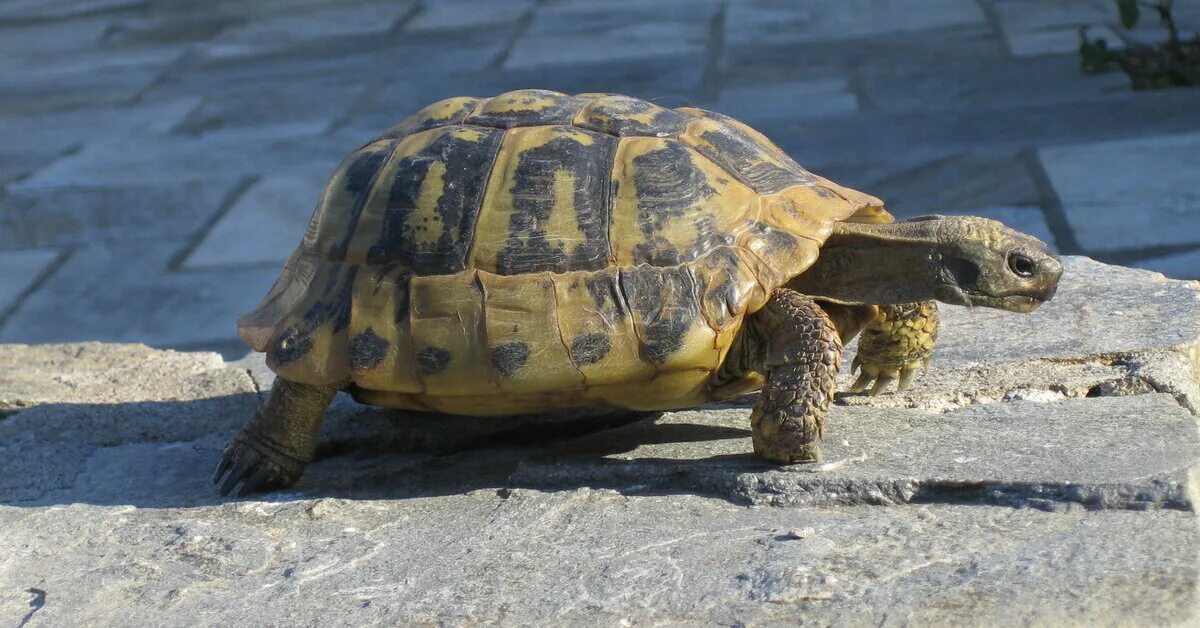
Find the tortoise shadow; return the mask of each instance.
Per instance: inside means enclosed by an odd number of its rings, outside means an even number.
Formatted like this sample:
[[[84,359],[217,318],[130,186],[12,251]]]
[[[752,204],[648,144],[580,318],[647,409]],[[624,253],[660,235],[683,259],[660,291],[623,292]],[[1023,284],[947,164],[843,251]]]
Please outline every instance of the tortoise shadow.
[[[6,449],[0,459],[0,504],[28,507],[73,504],[173,508],[214,505],[234,501],[286,501],[327,497],[353,499],[408,499],[527,487],[550,491],[599,486],[630,494],[653,492],[711,494],[697,485],[671,482],[683,467],[705,466],[705,473],[729,476],[770,467],[748,454],[720,454],[688,461],[651,457],[611,459],[641,446],[749,439],[749,430],[724,426],[657,422],[656,415],[545,416],[516,421],[420,415],[363,407],[343,399],[336,401],[322,430],[317,457],[298,484],[290,489],[238,498],[221,498],[210,478],[227,440],[260,402],[260,394],[242,393],[198,400],[129,402],[113,404],[44,404],[0,415],[0,445]]]

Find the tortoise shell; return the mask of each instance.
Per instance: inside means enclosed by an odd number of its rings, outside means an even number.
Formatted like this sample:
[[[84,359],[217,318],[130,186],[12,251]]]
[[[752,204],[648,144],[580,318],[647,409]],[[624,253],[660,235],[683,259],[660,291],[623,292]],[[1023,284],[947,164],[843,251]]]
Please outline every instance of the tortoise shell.
[[[376,405],[486,416],[598,404],[649,410],[697,405],[713,398],[708,376],[721,364],[745,316],[763,306],[772,291],[810,266],[836,220],[890,221],[879,200],[808,173],[757,131],[726,116],[694,108],[668,109],[626,96],[521,90],[486,99],[455,97],[430,105],[348,156],[331,176],[301,243],[258,308],[238,319],[240,336],[284,379],[311,384],[345,383],[358,400]]]

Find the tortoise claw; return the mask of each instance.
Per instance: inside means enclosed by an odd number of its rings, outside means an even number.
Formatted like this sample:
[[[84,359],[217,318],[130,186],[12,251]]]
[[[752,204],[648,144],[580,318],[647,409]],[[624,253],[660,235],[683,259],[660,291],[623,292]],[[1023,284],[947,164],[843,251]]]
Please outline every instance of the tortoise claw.
[[[241,486],[235,495],[242,498],[251,493],[289,486],[298,478],[289,473],[279,464],[272,460],[270,453],[261,451],[249,443],[236,437],[225,450],[213,476],[213,483],[219,485],[219,493],[223,496],[228,496],[240,482]]]
[[[888,387],[897,379],[890,374],[881,374],[875,381],[875,382],[869,393],[872,396],[876,396],[887,391]]]

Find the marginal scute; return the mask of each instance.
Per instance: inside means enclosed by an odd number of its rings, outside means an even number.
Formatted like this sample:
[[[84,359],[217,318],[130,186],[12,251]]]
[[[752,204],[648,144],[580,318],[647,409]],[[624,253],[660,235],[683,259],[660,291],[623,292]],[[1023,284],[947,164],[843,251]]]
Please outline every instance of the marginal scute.
[[[484,321],[483,293],[474,272],[468,271],[454,275],[430,276],[414,276],[410,283],[410,331],[420,364],[420,377],[427,395],[485,394],[497,390],[492,377],[489,349],[485,336]],[[445,362],[431,359],[421,363],[422,355],[434,358],[445,355]],[[428,367],[443,365],[438,371]]]
[[[411,271],[399,263],[380,266],[362,265],[355,279],[350,318],[351,364],[354,383],[359,387],[407,393],[419,393],[423,388],[417,369],[416,353],[409,328],[409,320]],[[377,355],[372,345],[386,346],[387,350]],[[362,338],[374,338],[373,344],[365,344]]]
[[[659,371],[712,368],[718,363],[719,350],[714,346],[715,333],[703,320],[697,298],[698,293],[697,280],[691,267],[687,265],[664,268],[643,265],[620,270],[620,289],[629,307],[637,335],[641,343],[641,355],[643,360],[653,365]]]
[[[584,378],[572,365],[559,328],[556,297],[553,276],[549,272],[519,276],[505,276],[479,271],[478,276],[484,295],[484,324],[490,364],[496,384],[505,393],[576,389],[583,386]]]
[[[277,324],[279,331],[266,346],[266,362],[280,377],[301,383],[324,385],[345,381],[350,373],[348,332],[349,328],[353,287],[359,268],[353,265],[332,263],[322,265],[306,293]]]
[[[572,361],[589,388],[603,384],[637,380],[654,377],[655,367],[641,359],[641,346],[628,305],[620,288],[620,271],[616,268],[607,268],[600,271],[553,274],[558,326],[565,343],[581,337],[608,336],[608,350],[602,354],[591,354],[596,360],[576,359]]]

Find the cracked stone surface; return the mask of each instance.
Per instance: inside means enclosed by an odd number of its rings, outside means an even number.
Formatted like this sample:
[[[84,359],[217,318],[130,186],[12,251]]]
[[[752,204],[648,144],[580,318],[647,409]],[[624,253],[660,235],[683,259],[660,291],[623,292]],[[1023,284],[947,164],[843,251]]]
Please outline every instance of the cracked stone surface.
[[[1200,534],[1195,515],[1200,441],[1194,412],[1200,320],[1200,285],[1070,257],[1058,297],[1029,317],[947,308],[940,352],[930,371],[902,396],[844,395],[830,413],[821,464],[780,467],[763,463],[751,454],[746,401],[649,417],[586,414],[494,420],[408,414],[363,407],[339,396],[323,429],[317,459],[293,489],[239,500],[219,498],[208,478],[224,444],[272,384],[258,358],[226,362],[216,354],[161,351],[134,344],[0,345],[0,573],[0,623],[32,625],[135,623],[181,625],[368,623],[661,623],[895,625],[1184,625],[1196,621]]]

